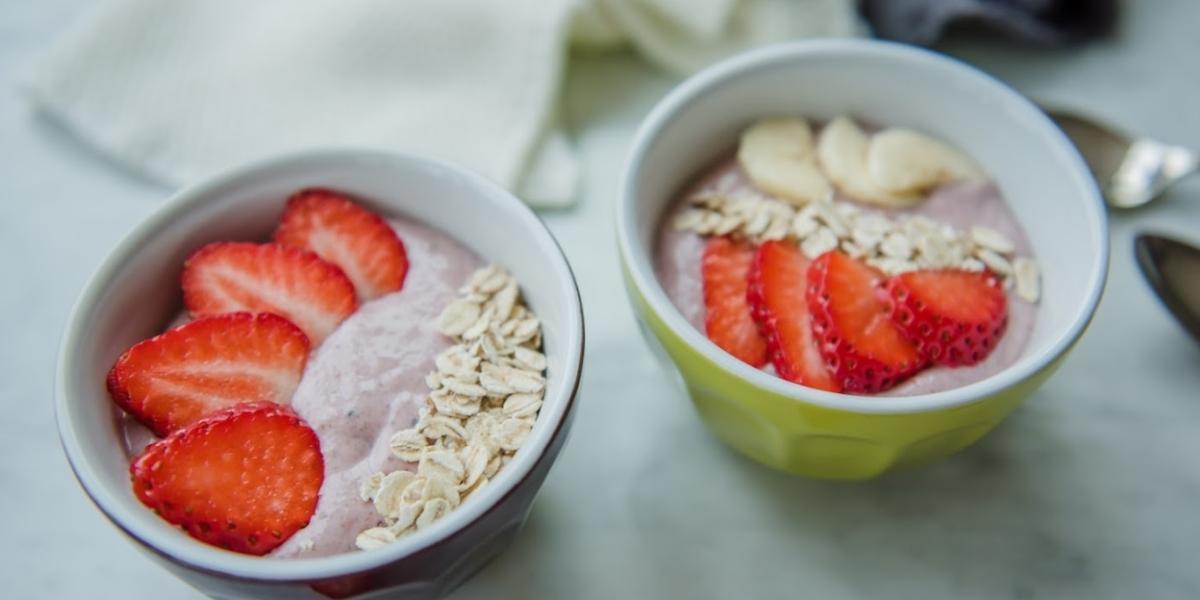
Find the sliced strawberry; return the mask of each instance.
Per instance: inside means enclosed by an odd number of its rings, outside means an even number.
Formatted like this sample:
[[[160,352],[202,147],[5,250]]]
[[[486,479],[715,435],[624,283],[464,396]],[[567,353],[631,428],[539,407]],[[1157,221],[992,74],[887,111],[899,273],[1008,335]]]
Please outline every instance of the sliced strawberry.
[[[715,344],[739,359],[757,368],[767,364],[767,342],[759,333],[747,299],[748,277],[756,253],[753,245],[733,241],[724,237],[714,237],[706,245],[702,260],[703,293],[705,306],[705,333]]]
[[[892,278],[886,288],[892,301],[891,318],[927,359],[940,364],[955,366],[975,364],[984,359],[995,347],[1007,324],[1007,301],[1001,282],[991,273],[947,269],[908,272]]]
[[[772,241],[759,246],[750,274],[748,297],[755,319],[768,343],[770,358],[778,374],[785,379],[811,387],[831,391],[840,391],[840,385],[831,375],[822,358],[815,341],[805,300],[808,260],[794,244]]]
[[[404,245],[391,227],[378,215],[364,208],[338,192],[322,189],[307,189],[297,193],[290,198],[274,238],[277,243],[303,248],[314,252],[324,259],[339,266],[352,281],[360,299],[369,300],[401,289],[408,267]]]
[[[309,352],[309,340],[302,331],[288,320],[270,313],[256,315],[243,312],[203,317],[136,344],[122,355],[110,371],[107,380],[108,391],[115,402],[160,436],[164,436],[222,408],[246,401],[266,401],[288,404],[303,372]]]
[[[238,552],[263,555],[279,545],[308,523],[314,513],[324,474],[324,463],[318,439],[313,430],[286,406],[264,402],[252,402],[229,407],[153,443],[131,465],[132,488],[140,501],[170,523],[178,525],[196,539]]]
[[[822,255],[812,262],[808,271],[807,303],[813,319],[813,330],[822,354],[837,380],[846,391],[857,393],[876,393],[890,388],[923,368],[925,361],[889,318],[888,307],[881,285],[884,277],[878,271],[836,250]]]
[[[318,344],[342,321],[356,310],[357,302],[353,285],[340,268],[307,251],[277,244],[259,244],[234,242],[220,242],[206,245],[185,261],[182,280],[185,305],[194,317],[240,311],[276,313],[301,327],[314,345]]]

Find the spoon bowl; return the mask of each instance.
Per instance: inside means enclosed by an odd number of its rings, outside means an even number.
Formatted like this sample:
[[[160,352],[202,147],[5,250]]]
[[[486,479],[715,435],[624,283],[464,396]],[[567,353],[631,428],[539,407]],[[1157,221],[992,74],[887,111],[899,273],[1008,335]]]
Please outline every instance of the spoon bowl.
[[[1178,180],[1196,171],[1200,163],[1200,155],[1190,149],[1170,145],[1147,138],[1134,138],[1119,130],[1098,120],[1072,112],[1055,109],[1046,109],[1047,113],[1072,141],[1080,152],[1103,192],[1107,204],[1111,207],[1125,209],[1141,206],[1155,199]]]
[[[1138,264],[1145,278],[1163,303],[1178,321],[1196,340],[1200,343],[1200,249],[1185,242],[1153,234],[1142,233],[1135,238],[1135,253]]]

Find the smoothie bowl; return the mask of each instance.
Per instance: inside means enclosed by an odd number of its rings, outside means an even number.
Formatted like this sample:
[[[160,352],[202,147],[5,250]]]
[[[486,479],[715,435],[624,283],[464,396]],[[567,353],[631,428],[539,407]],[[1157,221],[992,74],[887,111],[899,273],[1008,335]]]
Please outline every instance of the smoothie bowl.
[[[770,47],[722,62],[681,84],[656,107],[640,128],[627,162],[617,209],[618,244],[627,291],[646,337],[678,371],[702,419],[724,442],[761,463],[793,473],[832,479],[866,479],[893,468],[947,456],[980,439],[1051,375],[1090,321],[1104,284],[1108,251],[1104,207],[1082,160],[1062,134],[1035,106],[1008,88],[968,66],[929,52],[882,42],[816,41]]]
[[[180,193],[122,242],[87,285],[66,329],[58,367],[56,410],[62,444],[80,483],[104,514],[158,562],[206,594],[223,597],[349,597],[382,591],[392,597],[436,597],[451,589],[501,551],[517,534],[569,428],[583,357],[582,309],[572,272],[552,235],[524,204],[488,181],[450,165],[401,155],[350,150],[303,153],[239,169]]]

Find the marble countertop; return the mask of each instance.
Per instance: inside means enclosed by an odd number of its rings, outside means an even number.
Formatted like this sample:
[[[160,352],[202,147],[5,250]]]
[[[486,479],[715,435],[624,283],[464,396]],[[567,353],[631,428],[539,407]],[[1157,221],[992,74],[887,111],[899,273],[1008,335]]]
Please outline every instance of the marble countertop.
[[[769,471],[729,451],[705,431],[688,402],[644,346],[621,291],[610,218],[622,156],[639,120],[673,82],[627,55],[576,58],[566,84],[564,117],[584,158],[584,194],[577,210],[546,215],[581,279],[590,340],[581,401],[574,430],[515,546],[455,593],[456,598],[773,597],[861,598],[1200,598],[1200,433],[1200,348],[1175,325],[1137,274],[1130,247],[1134,233],[1149,228],[1200,241],[1200,177],[1187,182],[1150,210],[1111,216],[1113,257],[1107,291],[1091,329],[1058,374],[989,437],[951,460],[858,485],[808,481]],[[193,598],[196,593],[145,559],[91,506],[73,480],[57,442],[51,404],[56,345],[66,316],[86,278],[118,240],[169,193],[109,163],[30,110],[14,86],[22,71],[88,3],[81,0],[0,0],[0,278],[0,396],[6,416],[0,423],[0,588],[11,598]],[[977,64],[1039,99],[1083,108],[1164,140],[1200,147],[1200,38],[1195,35],[1200,2],[1126,2],[1127,19],[1115,39],[1069,51],[1022,50],[998,41],[950,40],[943,49]]]

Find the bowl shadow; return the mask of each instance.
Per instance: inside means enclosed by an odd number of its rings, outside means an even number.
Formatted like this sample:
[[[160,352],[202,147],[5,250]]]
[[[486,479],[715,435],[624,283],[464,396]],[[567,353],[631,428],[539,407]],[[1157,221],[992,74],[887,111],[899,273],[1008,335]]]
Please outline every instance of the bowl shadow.
[[[769,469],[724,446],[710,434],[701,458],[663,463],[679,449],[661,445],[638,478],[646,484],[631,495],[629,510],[656,564],[645,569],[661,597],[708,597],[716,589],[753,578],[756,586],[777,586],[781,595],[800,586],[855,596],[882,597],[923,597],[932,591],[966,598],[987,589],[989,596],[1033,597],[1052,589],[1068,590],[1095,576],[1088,551],[1061,523],[1064,511],[1072,511],[1072,532],[1091,516],[1061,499],[1089,487],[1082,469],[1072,469],[1072,454],[1057,440],[1054,422],[1041,412],[1036,394],[1029,405],[1017,411],[993,432],[967,450],[938,463],[891,472],[868,482],[848,483],[805,479]],[[778,564],[779,552],[796,557],[793,573],[764,572],[764,564]],[[680,561],[676,553],[693,548],[687,561]],[[679,503],[662,502],[673,495]],[[697,563],[704,566],[699,575],[694,569]],[[1057,475],[1048,481],[1045,470]]]

